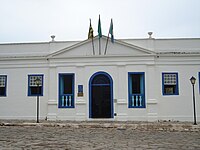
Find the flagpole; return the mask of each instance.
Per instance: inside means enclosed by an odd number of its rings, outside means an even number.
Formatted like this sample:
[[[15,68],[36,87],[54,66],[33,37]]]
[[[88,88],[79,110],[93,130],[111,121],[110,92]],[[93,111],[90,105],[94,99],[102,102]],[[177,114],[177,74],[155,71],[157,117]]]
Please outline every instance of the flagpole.
[[[111,21],[109,30],[107,39],[105,48],[104,55],[106,54],[107,50],[108,43],[109,35],[110,33],[111,35],[111,42],[114,43],[113,29],[113,24],[112,19],[111,17]]]
[[[104,55],[106,54],[107,50],[108,43],[109,37],[109,31],[108,34],[106,43]]]
[[[101,41],[99,37],[99,55],[101,55]]]
[[[95,55],[94,47],[93,34],[92,32],[92,43],[93,51],[93,55]],[[91,18],[90,20],[90,27],[91,25]]]
[[[92,36],[92,41],[93,51],[93,55],[95,55],[94,47],[94,43],[93,38]]]
[[[98,29],[99,43],[99,55],[101,55],[101,40],[100,39],[102,36],[101,26],[100,15],[99,16],[98,25]]]

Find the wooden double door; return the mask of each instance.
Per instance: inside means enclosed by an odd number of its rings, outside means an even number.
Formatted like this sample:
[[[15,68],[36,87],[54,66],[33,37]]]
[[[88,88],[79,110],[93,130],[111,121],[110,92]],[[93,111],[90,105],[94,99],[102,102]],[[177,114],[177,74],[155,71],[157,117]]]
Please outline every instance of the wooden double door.
[[[107,76],[106,74],[100,73],[93,77],[90,86],[90,99],[91,103],[90,105],[91,109],[90,116],[92,118],[112,118],[113,116],[113,107],[112,90],[112,79]]]

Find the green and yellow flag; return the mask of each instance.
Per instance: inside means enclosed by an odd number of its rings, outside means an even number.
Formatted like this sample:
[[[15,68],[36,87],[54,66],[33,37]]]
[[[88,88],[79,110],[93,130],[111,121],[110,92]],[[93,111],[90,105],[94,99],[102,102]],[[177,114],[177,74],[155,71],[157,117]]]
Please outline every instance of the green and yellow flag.
[[[93,29],[91,24],[91,20],[90,18],[90,23],[88,35],[88,39],[92,39],[94,37],[93,34]]]

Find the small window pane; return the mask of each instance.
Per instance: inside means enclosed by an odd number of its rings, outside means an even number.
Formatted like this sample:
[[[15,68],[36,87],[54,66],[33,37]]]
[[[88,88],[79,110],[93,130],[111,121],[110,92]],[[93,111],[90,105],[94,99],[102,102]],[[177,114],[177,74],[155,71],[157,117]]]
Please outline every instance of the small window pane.
[[[0,96],[4,96],[6,91],[5,92],[6,88],[4,87],[0,87]]]
[[[40,87],[30,87],[31,93],[33,95],[39,94],[40,96],[42,93],[42,88]]]
[[[140,78],[141,80],[141,75],[139,74],[133,74],[132,76],[131,74],[132,82],[132,94],[140,94],[141,92],[141,86],[140,81],[141,83]]]
[[[64,89],[63,94],[72,94],[72,83],[73,77],[70,75],[67,75],[63,76],[63,87],[64,85],[63,91]]]
[[[175,92],[176,86],[174,85],[165,85],[165,86],[164,90],[165,94],[175,94],[176,90]]]

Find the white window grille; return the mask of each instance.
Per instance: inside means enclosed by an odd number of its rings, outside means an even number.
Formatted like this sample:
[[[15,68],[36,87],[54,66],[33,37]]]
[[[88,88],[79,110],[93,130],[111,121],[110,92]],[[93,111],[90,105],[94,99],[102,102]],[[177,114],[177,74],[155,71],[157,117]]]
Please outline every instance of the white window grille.
[[[176,74],[164,74],[164,85],[176,85],[177,83],[177,78]]]
[[[6,87],[6,77],[4,76],[0,76],[0,87]]]
[[[36,81],[37,79],[41,80],[39,82],[39,86],[42,86],[42,76],[30,76],[30,86],[32,87],[36,87],[37,86]]]

